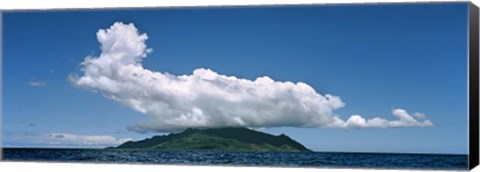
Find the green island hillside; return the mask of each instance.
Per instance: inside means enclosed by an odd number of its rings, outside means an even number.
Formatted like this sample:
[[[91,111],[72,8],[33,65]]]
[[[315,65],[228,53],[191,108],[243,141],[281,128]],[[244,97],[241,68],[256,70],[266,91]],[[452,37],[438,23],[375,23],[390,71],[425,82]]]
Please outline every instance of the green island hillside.
[[[228,151],[263,151],[286,152],[312,152],[301,144],[283,134],[276,136],[261,132],[241,127],[230,127],[228,128],[194,129],[188,129],[180,133],[171,133],[167,135],[153,137],[138,141],[128,141],[112,149],[139,149],[162,150],[170,151],[175,150],[205,150]]]

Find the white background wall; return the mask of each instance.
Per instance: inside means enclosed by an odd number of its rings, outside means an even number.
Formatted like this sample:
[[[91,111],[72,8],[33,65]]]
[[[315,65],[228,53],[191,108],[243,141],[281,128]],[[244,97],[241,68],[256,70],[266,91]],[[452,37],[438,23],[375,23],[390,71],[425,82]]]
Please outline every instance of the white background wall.
[[[197,0],[138,0],[132,1],[110,0],[0,0],[0,10],[11,9],[49,9],[82,8],[111,7],[148,7],[171,6],[183,6],[226,5],[236,5],[287,4],[308,4],[315,3],[319,4],[338,3],[394,2],[428,2],[428,0],[390,0],[386,1],[378,0],[237,0],[233,1]],[[150,172],[157,171],[193,171],[204,172],[202,171],[215,172],[225,171],[232,172],[248,171],[259,172],[300,172],[323,171],[401,171],[399,170],[366,170],[358,169],[354,170],[350,169],[321,169],[315,168],[311,169],[301,168],[277,168],[255,167],[219,167],[197,166],[144,165],[89,164],[53,163],[0,162],[0,171],[47,171],[51,172],[56,171],[114,171],[118,172],[135,171]],[[480,7],[480,0],[472,0],[473,3]],[[480,172],[480,167],[476,167],[473,171]],[[435,2],[448,1],[450,0],[434,0]]]

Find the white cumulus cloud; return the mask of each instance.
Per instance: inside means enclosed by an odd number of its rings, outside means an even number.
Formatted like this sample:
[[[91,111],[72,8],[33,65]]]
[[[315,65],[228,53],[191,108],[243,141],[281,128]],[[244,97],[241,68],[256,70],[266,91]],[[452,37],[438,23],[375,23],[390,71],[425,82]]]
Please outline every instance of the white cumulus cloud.
[[[100,44],[101,54],[97,57],[87,56],[82,63],[82,76],[71,75],[70,79],[76,86],[99,92],[107,98],[120,103],[139,112],[148,115],[149,120],[137,122],[135,125],[129,126],[130,130],[141,132],[161,132],[182,130],[191,127],[201,128],[208,127],[242,126],[255,128],[288,126],[297,127],[363,128],[374,127],[418,127],[433,126],[429,120],[418,121],[426,117],[417,114],[413,116],[402,109],[393,109],[393,115],[398,119],[391,121],[381,118],[365,119],[358,115],[352,115],[346,122],[334,114],[335,110],[344,107],[345,103],[338,96],[317,93],[314,88],[303,82],[276,81],[267,76],[261,76],[253,80],[244,79],[220,74],[210,69],[200,68],[193,70],[192,74],[178,76],[163,72],[159,72],[147,69],[142,66],[142,61],[153,50],[148,48],[144,42],[149,38],[145,33],[141,34],[133,24],[125,24],[117,22],[107,29],[100,29],[97,33],[97,38]]]
[[[373,128],[400,127],[424,127],[433,126],[433,124],[430,120],[418,121],[425,118],[425,115],[420,113],[414,113],[412,117],[406,110],[402,109],[395,109],[391,112],[398,120],[389,121],[385,119],[379,118],[378,117],[366,120],[359,115],[352,115],[344,124],[343,122],[343,127],[348,128]]]

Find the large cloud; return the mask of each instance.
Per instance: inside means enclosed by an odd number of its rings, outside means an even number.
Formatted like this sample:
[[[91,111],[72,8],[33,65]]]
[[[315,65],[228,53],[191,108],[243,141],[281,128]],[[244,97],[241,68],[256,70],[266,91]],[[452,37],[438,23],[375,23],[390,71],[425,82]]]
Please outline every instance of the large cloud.
[[[385,127],[405,127],[412,126],[421,127],[434,125],[428,120],[419,122],[420,118],[409,114],[404,109],[394,109],[393,114],[398,120],[390,121],[380,118],[375,118],[367,120],[358,115],[353,115],[346,122],[334,114],[334,110],[344,107],[345,103],[337,96],[327,94],[323,95],[318,93],[308,84],[300,82],[296,83],[275,81],[267,76],[262,76],[252,80],[218,74],[212,70],[203,68],[195,69],[192,74],[179,76],[145,69],[142,65],[142,61],[152,50],[146,47],[145,42],[148,38],[146,34],[141,34],[133,24],[125,24],[116,22],[108,30],[100,29],[97,33],[97,38],[101,46],[101,54],[97,57],[86,57],[82,64],[82,76],[71,76],[72,82],[77,86],[92,90],[98,91],[108,98],[149,116],[149,120],[139,122],[128,128],[140,132],[157,132],[176,131],[191,127],[223,127],[227,126],[268,127],[290,126],[297,127],[327,127],[350,128]]]

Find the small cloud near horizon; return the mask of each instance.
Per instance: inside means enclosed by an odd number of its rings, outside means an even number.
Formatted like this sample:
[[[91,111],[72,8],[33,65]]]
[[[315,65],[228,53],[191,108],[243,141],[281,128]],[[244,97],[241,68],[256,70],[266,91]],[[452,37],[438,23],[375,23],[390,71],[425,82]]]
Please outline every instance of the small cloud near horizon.
[[[133,139],[129,138],[116,138],[112,136],[108,135],[83,135],[67,133],[40,133],[28,132],[25,131],[21,132],[7,132],[8,137],[5,138],[5,142],[11,145],[18,145],[16,146],[25,145],[33,145],[45,147],[83,147],[100,148],[108,146],[115,146]]]

